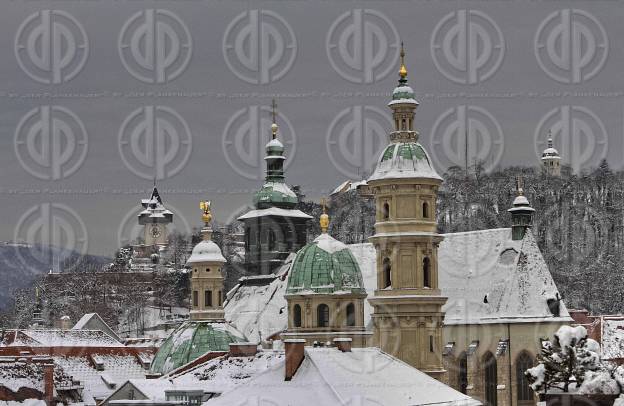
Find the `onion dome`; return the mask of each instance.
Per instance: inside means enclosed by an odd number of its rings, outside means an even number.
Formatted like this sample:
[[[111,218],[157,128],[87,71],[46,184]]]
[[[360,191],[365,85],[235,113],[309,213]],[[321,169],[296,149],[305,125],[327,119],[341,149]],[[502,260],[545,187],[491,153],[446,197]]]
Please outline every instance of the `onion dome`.
[[[553,141],[551,137],[549,137],[548,142],[548,147],[543,151],[542,156],[542,160],[547,159],[560,159],[560,156],[558,152],[553,146]]]
[[[151,365],[150,372],[154,374],[166,374],[198,358],[208,352],[225,352],[229,351],[229,343],[246,342],[244,335],[226,322],[202,321],[187,321],[171,333],[161,346],[155,356]]]
[[[325,210],[320,220],[322,232],[314,241],[301,248],[297,253],[290,271],[286,294],[306,294],[317,293],[324,294],[343,293],[366,294],[361,271],[356,260],[346,245],[330,236],[327,232],[329,218]]]
[[[404,60],[405,54],[403,46],[403,43],[401,43],[401,52],[400,50],[401,65],[399,71],[399,77],[400,77],[398,86],[393,90],[392,96],[392,100],[389,104],[390,107],[394,104],[409,104],[416,105],[420,104],[415,100],[415,94],[413,90],[407,83],[407,69]]]

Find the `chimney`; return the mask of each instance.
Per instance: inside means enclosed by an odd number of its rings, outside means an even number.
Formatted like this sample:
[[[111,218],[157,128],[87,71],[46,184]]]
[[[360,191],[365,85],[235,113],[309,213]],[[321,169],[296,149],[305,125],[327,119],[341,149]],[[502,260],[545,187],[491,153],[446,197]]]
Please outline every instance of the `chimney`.
[[[254,343],[229,343],[229,356],[234,357],[244,357],[255,356],[258,351],[258,345]]]
[[[54,365],[53,361],[48,361],[43,364],[44,391],[44,399],[47,406],[53,406],[54,390]]]
[[[352,338],[334,338],[333,340],[334,346],[342,352],[351,352],[352,344]]]
[[[294,375],[301,364],[305,356],[304,353],[305,339],[288,339],[284,341],[286,362],[285,363],[285,380],[290,381]]]

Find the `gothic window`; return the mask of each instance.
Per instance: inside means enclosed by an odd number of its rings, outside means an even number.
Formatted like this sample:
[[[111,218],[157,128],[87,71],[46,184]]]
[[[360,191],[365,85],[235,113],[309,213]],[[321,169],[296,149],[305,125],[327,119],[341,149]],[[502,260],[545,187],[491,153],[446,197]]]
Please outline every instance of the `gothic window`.
[[[496,358],[488,351],[483,358],[483,367],[485,386],[485,394],[486,406],[497,406],[497,365]]]
[[[534,363],[532,358],[527,352],[522,352],[516,360],[516,371],[517,393],[518,406],[534,404],[534,394],[524,373],[527,369],[532,368]]]
[[[426,219],[430,218],[429,217],[429,205],[427,202],[423,202],[422,207],[422,217]]]
[[[293,323],[294,327],[301,327],[302,320],[302,316],[301,307],[299,304],[295,304],[293,308]]]
[[[205,294],[204,301],[206,307],[212,307],[212,292],[213,291],[207,290],[203,293]]]
[[[386,288],[391,286],[391,266],[390,259],[386,257],[387,258],[384,258],[382,262],[383,280],[383,288]]]
[[[317,321],[318,327],[329,327],[329,309],[328,305],[324,304],[320,304],[317,308]]]
[[[349,303],[346,308],[346,314],[347,326],[355,326],[356,322],[355,317],[355,307],[353,303]]]
[[[198,302],[198,291],[193,291],[193,306],[196,307],[199,305]]]
[[[465,352],[460,355],[458,364],[458,372],[459,374],[458,379],[459,389],[461,393],[466,394],[468,385],[468,376],[467,355]]]
[[[431,287],[431,266],[429,257],[424,257],[423,262],[423,286],[429,288]]]
[[[383,220],[388,220],[390,215],[390,210],[388,202],[384,202],[382,209],[382,214]]]

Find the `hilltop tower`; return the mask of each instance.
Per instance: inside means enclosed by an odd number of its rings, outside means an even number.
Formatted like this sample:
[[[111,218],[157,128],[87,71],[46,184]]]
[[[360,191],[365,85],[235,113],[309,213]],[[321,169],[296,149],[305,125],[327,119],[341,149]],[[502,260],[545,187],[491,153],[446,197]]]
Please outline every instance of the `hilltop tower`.
[[[437,231],[436,214],[436,198],[442,179],[436,172],[426,151],[418,141],[419,135],[414,128],[414,115],[419,103],[415,100],[414,91],[407,85],[407,70],[404,63],[404,51],[402,47],[399,85],[394,89],[389,106],[392,111],[395,129],[389,135],[389,143],[380,156],[375,171],[367,181],[375,197],[376,209],[375,233],[370,239],[376,248],[377,286],[373,296],[368,299],[373,308],[374,338],[376,346],[438,379],[443,379],[445,372],[442,362],[442,327],[444,316],[442,308],[448,298],[442,296],[438,284],[438,247],[443,238]]]
[[[542,161],[543,169],[548,175],[557,177],[561,177],[561,158],[557,150],[553,146],[553,140],[549,132],[548,144],[547,148],[543,151],[541,159]]]
[[[367,294],[364,287],[362,274],[358,264],[348,247],[328,234],[329,218],[325,210],[325,204],[323,200],[323,213],[320,217],[321,234],[315,240],[298,251],[290,271],[285,297],[288,303],[288,330],[282,335],[282,339],[306,339],[306,345],[312,345],[316,342],[322,343],[331,342],[335,339],[351,338],[353,347],[366,347],[370,336],[364,325],[364,300]]]
[[[245,225],[245,262],[248,275],[267,275],[272,273],[283,264],[288,255],[295,252],[306,244],[306,223],[312,217],[296,209],[298,202],[297,196],[285,182],[284,165],[286,158],[284,154],[284,146],[277,137],[278,131],[276,108],[275,100],[272,101],[272,112],[271,139],[266,145],[266,175],[265,182],[260,190],[253,196],[253,203],[255,208],[238,218]]]

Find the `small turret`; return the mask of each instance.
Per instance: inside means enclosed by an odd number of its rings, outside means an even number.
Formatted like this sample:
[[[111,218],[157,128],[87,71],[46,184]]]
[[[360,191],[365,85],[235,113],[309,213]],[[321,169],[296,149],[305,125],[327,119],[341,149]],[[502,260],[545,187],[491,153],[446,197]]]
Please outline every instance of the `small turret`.
[[[561,158],[557,150],[553,146],[553,142],[552,135],[549,131],[548,145],[547,148],[543,151],[541,159],[542,161],[544,171],[551,176],[559,177],[561,174]]]
[[[507,210],[511,213],[512,221],[512,240],[522,240],[528,228],[532,227],[532,217],[535,210],[530,205],[528,199],[524,196],[523,185],[523,180],[521,176],[517,177],[517,183],[516,187],[517,191],[517,195],[513,202],[513,207]]]

